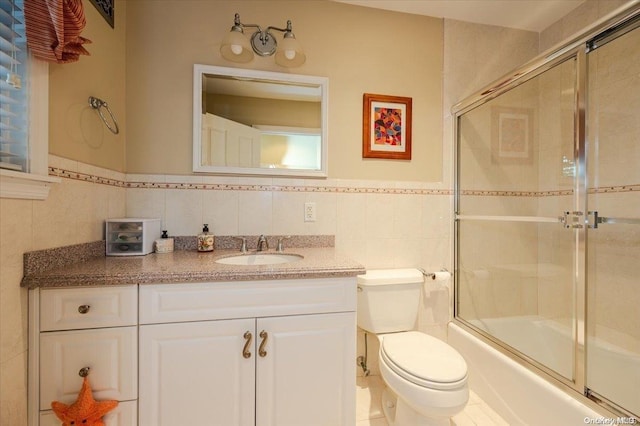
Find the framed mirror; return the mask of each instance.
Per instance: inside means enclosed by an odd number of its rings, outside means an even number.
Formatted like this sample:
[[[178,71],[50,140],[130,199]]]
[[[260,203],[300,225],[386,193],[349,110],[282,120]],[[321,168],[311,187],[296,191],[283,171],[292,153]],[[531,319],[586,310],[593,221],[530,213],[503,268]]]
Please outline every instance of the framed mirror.
[[[195,64],[194,68],[193,115],[193,171],[197,173],[315,177],[327,177],[327,146],[328,78]]]

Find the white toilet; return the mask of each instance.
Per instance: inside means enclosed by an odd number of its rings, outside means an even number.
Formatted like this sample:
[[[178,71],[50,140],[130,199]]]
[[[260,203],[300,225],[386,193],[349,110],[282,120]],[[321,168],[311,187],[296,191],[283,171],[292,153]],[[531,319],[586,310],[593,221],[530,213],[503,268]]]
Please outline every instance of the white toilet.
[[[421,271],[414,269],[396,269],[392,270],[369,270],[366,274],[358,276],[357,322],[359,327],[377,336],[380,343],[379,364],[382,377],[391,392],[385,391],[382,403],[389,426],[449,425],[451,417],[463,410],[468,400],[467,369],[466,362],[456,350],[441,340],[417,331],[410,331],[416,322],[424,277]]]

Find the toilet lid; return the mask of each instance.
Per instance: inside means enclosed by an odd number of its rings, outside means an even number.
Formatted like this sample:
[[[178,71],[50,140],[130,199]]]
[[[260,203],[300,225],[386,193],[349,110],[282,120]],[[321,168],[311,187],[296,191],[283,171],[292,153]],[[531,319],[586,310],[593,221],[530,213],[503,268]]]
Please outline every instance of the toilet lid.
[[[397,374],[414,383],[423,386],[438,389],[449,389],[457,387],[465,383],[467,375],[467,366],[465,361],[459,353],[450,346],[436,338],[419,332],[412,331],[400,333],[385,335],[381,345],[381,354],[384,361]]]

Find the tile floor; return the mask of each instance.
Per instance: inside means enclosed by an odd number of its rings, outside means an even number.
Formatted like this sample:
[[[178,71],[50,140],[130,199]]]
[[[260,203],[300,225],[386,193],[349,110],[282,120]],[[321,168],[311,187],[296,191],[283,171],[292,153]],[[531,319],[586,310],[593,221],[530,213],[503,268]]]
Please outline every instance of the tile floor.
[[[356,426],[388,426],[382,411],[380,399],[384,384],[380,376],[369,376],[367,377],[357,377],[357,393]],[[505,421],[472,391],[470,395],[470,399],[463,412],[455,416],[452,420],[452,426],[509,426]]]

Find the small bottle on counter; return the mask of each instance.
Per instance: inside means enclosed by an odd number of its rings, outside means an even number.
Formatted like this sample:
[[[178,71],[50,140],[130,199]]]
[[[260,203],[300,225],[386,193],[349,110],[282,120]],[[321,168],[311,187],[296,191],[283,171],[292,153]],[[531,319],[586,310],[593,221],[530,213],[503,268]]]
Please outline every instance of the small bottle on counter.
[[[200,252],[214,252],[214,235],[209,233],[208,224],[204,224],[202,233],[197,236],[197,250]]]
[[[162,230],[162,234],[160,239],[155,240],[155,248],[156,253],[170,253],[174,251],[174,238],[169,238],[167,230]]]

